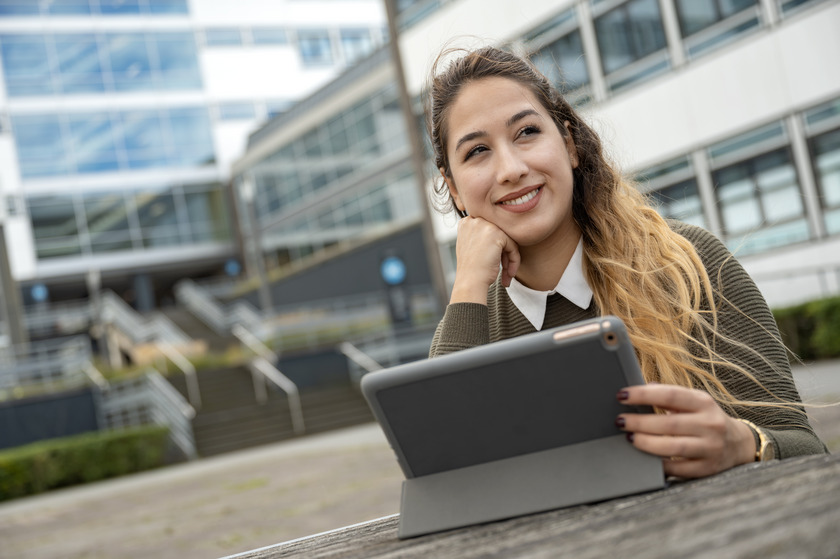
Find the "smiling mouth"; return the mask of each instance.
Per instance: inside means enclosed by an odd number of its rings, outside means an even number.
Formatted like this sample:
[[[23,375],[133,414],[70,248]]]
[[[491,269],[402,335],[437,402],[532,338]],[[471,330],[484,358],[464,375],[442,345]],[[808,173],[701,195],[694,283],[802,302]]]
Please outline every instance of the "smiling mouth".
[[[541,191],[542,187],[539,187],[521,196],[511,200],[507,200],[498,202],[500,205],[511,206],[516,206],[524,204],[528,202],[534,198]]]

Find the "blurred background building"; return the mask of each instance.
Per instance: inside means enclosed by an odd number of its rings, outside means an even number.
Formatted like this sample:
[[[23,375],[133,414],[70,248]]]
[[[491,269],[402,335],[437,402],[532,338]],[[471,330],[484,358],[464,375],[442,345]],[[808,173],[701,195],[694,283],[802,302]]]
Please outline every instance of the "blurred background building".
[[[434,170],[423,140],[422,90],[432,63],[446,46],[511,45],[531,57],[600,132],[609,155],[656,201],[662,214],[703,226],[722,238],[748,270],[774,308],[840,293],[840,2],[833,0],[391,0],[388,19],[383,0],[0,0],[0,249],[0,281],[4,289],[4,306],[13,347],[0,353],[0,402],[46,383],[97,385],[85,393],[86,429],[119,426],[127,406],[117,382],[133,393],[138,422],[148,422],[155,405],[172,411],[164,423],[182,435],[184,454],[208,455],[371,419],[353,384],[365,371],[425,356],[454,274],[455,216],[429,212],[428,195]],[[167,377],[178,393],[151,370],[142,379],[100,378],[96,365],[157,364],[165,358],[181,370]],[[65,337],[44,349],[16,334],[14,324],[41,337]],[[197,372],[185,355],[212,362],[205,354],[216,354],[214,366]],[[237,361],[217,357],[233,344],[242,349]],[[28,441],[60,434],[54,430],[28,435]],[[315,390],[342,383],[341,392]]]
[[[24,303],[76,299],[88,295],[91,272],[98,275],[102,287],[114,290],[140,310],[148,310],[171,297],[172,283],[182,277],[198,277],[237,272],[239,265],[227,187],[231,162],[242,154],[247,134],[261,123],[283,112],[384,42],[387,28],[380,0],[271,1],[175,0],[3,0],[0,4],[0,58],[2,65],[0,100],[0,194],[12,273],[21,286]]]

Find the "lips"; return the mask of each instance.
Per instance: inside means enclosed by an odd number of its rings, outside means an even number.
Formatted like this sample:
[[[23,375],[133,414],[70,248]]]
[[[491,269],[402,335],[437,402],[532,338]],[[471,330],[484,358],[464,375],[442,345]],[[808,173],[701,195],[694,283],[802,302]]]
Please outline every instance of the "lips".
[[[526,189],[508,195],[499,200],[496,204],[506,210],[517,212],[527,211],[536,206],[538,198],[542,191],[542,186]]]

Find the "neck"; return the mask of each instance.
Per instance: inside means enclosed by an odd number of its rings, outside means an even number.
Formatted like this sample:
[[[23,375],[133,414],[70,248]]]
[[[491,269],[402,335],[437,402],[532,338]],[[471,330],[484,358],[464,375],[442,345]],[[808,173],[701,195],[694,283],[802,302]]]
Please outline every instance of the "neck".
[[[575,251],[581,234],[576,224],[572,229],[536,245],[525,247],[520,247],[521,263],[515,279],[528,287],[538,291],[549,291],[556,287],[564,273]]]

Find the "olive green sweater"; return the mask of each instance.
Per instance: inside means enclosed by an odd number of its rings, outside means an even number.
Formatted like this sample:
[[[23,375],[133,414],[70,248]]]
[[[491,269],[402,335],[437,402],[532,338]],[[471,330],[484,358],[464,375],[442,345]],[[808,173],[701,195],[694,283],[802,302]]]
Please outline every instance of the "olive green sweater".
[[[755,350],[774,366],[770,365],[752,352],[715,340],[717,351],[754,374],[761,386],[735,371],[718,375],[719,379],[736,399],[748,401],[771,401],[770,393],[788,402],[797,403],[801,401],[790,371],[790,365],[774,319],[763,297],[749,275],[715,236],[701,228],[678,222],[670,222],[672,229],[692,243],[702,260],[714,285],[718,285],[722,294],[716,295],[720,333]],[[430,352],[433,357],[492,342],[535,332],[535,328],[513,303],[497,278],[488,291],[488,306],[472,303],[456,303],[448,306],[434,336]],[[750,407],[740,406],[731,413],[758,424],[775,442],[777,458],[828,452],[826,448],[813,431],[803,413],[776,407]],[[543,328],[547,329],[595,317],[600,314],[594,300],[585,311],[558,294],[548,297]]]

